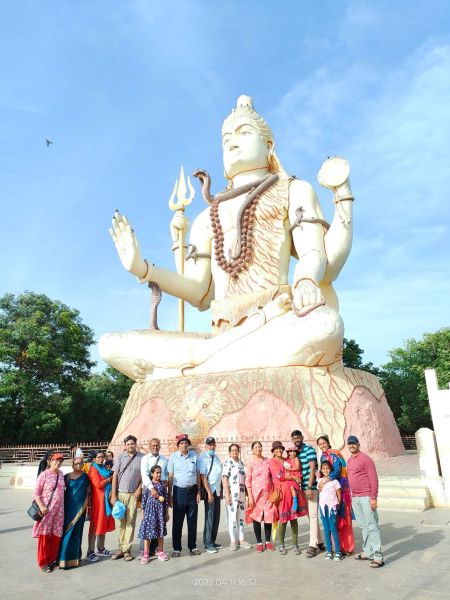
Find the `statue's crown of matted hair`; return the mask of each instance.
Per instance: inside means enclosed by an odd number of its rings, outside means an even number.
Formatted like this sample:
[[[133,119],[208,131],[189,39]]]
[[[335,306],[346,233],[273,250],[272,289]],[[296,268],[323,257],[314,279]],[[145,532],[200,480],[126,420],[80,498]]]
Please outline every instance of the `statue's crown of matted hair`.
[[[263,117],[254,109],[253,100],[250,96],[242,95],[237,100],[236,106],[225,120],[222,127],[222,135],[236,120],[246,119],[254,126],[265,141],[271,141],[273,144],[273,134],[271,129]]]

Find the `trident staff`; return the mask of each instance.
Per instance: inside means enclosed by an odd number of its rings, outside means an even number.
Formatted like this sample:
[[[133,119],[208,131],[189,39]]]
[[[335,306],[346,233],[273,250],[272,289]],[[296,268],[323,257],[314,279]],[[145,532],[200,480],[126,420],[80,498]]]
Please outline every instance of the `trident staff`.
[[[187,187],[183,167],[181,165],[179,178],[175,183],[174,188],[169,200],[169,209],[177,213],[184,213],[185,207],[191,203],[195,195],[195,192],[188,175],[187,180]],[[177,257],[177,272],[180,274],[184,274],[185,251],[184,229],[180,229],[177,243],[171,248],[175,251],[178,250]],[[179,331],[184,331],[184,300],[179,299]],[[189,188],[189,196],[186,195]],[[177,200],[175,203],[175,196]]]

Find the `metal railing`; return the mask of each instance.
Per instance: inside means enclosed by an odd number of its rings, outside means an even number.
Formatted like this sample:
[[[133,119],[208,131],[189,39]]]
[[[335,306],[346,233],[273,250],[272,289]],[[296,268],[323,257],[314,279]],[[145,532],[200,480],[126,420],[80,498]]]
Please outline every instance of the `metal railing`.
[[[47,450],[62,453],[66,459],[71,458],[71,450],[68,444],[59,443],[57,444],[24,445],[16,446],[0,446],[0,462],[7,463],[23,463],[40,461],[44,456]],[[219,454],[227,454],[228,450],[228,445],[232,442],[236,442],[240,444],[244,454],[252,453],[248,451],[253,440],[249,438],[238,439],[238,437],[228,436],[221,438],[217,438],[217,450]],[[91,451],[99,449],[106,450],[109,446],[113,450],[115,454],[122,451],[124,445],[107,441],[98,441],[96,442],[81,442],[76,446],[82,448],[85,458]],[[260,440],[263,446],[263,450],[270,455],[270,450],[271,444],[274,439],[278,439],[286,445],[289,441],[289,436],[285,433],[268,437],[264,435]],[[406,451],[417,451],[416,441],[414,435],[402,435],[402,441]],[[171,440],[161,439],[161,451],[166,454],[176,450],[175,441]],[[138,440],[138,446],[147,450],[149,442],[149,440]],[[315,446],[315,440],[304,440],[314,446]]]

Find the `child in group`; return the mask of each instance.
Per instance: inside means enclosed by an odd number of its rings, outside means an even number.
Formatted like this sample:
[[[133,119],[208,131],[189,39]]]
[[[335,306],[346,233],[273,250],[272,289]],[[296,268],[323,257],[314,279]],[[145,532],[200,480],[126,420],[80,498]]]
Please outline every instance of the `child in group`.
[[[150,470],[150,477],[153,485],[158,494],[157,498],[148,493],[145,505],[143,518],[140,527],[138,537],[144,540],[144,552],[140,564],[145,565],[149,563],[149,558],[150,540],[157,538],[158,544],[157,558],[163,562],[169,559],[163,548],[164,536],[167,535],[166,527],[166,523],[169,519],[168,506],[168,496],[167,487],[165,483],[161,481],[161,467],[155,464]]]
[[[290,476],[302,479],[302,474],[300,461],[297,455],[299,451],[295,448],[288,448],[287,452],[288,458],[284,461],[283,465],[288,472]],[[291,492],[293,501],[292,506],[292,511],[297,513],[298,509],[298,496],[300,492],[300,485],[296,481],[292,481],[291,488]]]
[[[325,560],[342,560],[342,555],[339,540],[337,526],[337,514],[339,506],[341,502],[341,486],[337,479],[330,480],[329,476],[332,470],[332,464],[328,461],[324,461],[321,465],[320,472],[322,476],[318,481],[319,499],[319,507],[324,533],[327,552],[325,556]],[[335,553],[333,558],[332,538],[333,537]]]

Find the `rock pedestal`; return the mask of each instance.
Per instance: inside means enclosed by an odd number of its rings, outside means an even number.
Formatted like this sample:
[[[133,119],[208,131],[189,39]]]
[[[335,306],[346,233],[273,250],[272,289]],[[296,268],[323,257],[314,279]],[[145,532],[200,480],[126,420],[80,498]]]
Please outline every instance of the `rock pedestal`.
[[[377,458],[394,456],[404,450],[399,432],[379,381],[375,376],[366,372],[335,365],[331,367],[292,367],[257,369],[234,372],[187,376],[151,381],[133,386],[111,444],[118,447],[126,435],[131,433],[142,441],[154,436],[167,440],[182,432],[188,433],[194,445],[202,443],[208,434],[225,440],[280,439],[288,440],[292,429],[301,429],[306,440],[314,440],[323,433],[329,434],[332,448],[344,449],[346,436],[351,433],[359,437],[362,450]]]

